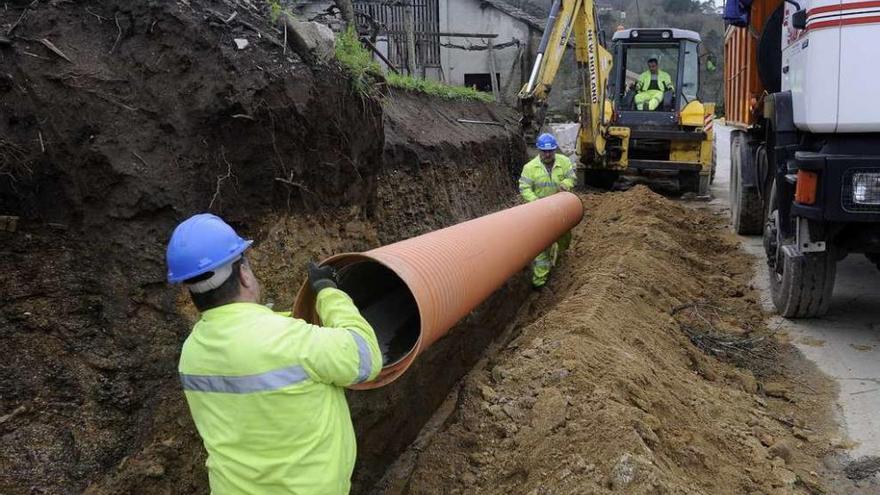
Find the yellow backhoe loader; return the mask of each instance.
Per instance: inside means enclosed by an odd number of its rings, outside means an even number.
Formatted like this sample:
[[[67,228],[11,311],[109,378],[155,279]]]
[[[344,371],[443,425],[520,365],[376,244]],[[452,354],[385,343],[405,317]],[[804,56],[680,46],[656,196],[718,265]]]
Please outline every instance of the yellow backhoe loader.
[[[692,31],[671,28],[619,29],[615,32],[609,50],[597,20],[593,0],[554,0],[529,80],[519,93],[524,128],[528,135],[543,127],[549,93],[566,49],[573,44],[581,82],[580,123],[577,146],[579,183],[609,189],[621,173],[642,174],[655,171],[677,175],[681,191],[703,195],[707,193],[713,170],[712,121],[715,104],[700,102],[700,35]],[[657,68],[649,71],[649,60]]]

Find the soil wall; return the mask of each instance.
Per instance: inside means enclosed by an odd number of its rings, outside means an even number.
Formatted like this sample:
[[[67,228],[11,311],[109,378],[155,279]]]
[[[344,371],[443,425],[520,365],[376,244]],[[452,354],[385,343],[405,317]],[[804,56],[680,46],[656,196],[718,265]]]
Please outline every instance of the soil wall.
[[[524,156],[523,142],[514,138],[512,113],[494,106],[434,101],[408,94],[390,94],[383,101],[362,98],[337,66],[308,67],[276,43],[280,36],[248,2],[12,2],[0,14],[0,32],[11,32],[9,43],[0,43],[0,213],[20,217],[17,232],[0,232],[0,332],[6,357],[0,364],[0,493],[207,493],[203,448],[193,428],[175,375],[179,349],[195,316],[184,295],[165,284],[164,248],[174,224],[200,210],[219,213],[256,242],[252,257],[271,304],[290,306],[306,261],[342,251],[367,249],[496,210],[514,201],[512,174]],[[449,338],[432,348],[402,381],[380,391],[350,394],[360,441],[357,486],[366,486],[416,433],[455,380],[466,371],[524,293],[524,282],[516,279],[453,332],[468,339]],[[457,118],[500,121],[503,126],[460,124]],[[237,50],[235,38],[250,40],[247,49]]]

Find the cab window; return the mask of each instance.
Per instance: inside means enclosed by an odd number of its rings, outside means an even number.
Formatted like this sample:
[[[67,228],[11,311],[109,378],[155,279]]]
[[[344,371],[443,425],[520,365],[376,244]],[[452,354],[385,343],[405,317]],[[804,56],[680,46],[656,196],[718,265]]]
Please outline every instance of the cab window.
[[[681,87],[682,100],[679,107],[682,108],[690,102],[698,99],[699,85],[699,57],[698,44],[691,41],[685,41],[684,46],[682,89]]]

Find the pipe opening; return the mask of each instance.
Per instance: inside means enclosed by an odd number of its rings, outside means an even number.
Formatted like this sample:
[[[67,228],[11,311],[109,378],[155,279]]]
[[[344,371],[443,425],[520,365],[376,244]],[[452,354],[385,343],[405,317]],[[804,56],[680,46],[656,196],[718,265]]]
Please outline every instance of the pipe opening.
[[[345,266],[339,269],[338,274],[339,287],[350,296],[361,313],[374,329],[383,355],[383,366],[390,366],[400,361],[414,349],[421,331],[421,322],[416,300],[402,279],[390,269],[375,261],[363,260]]]

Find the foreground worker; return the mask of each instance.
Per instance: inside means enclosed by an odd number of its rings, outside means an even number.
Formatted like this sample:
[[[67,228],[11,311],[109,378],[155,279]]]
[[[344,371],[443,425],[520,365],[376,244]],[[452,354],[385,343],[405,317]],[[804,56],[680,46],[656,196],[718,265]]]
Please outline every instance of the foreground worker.
[[[552,195],[560,191],[570,191],[574,186],[576,178],[576,171],[570,160],[564,155],[557,153],[558,147],[557,141],[553,135],[546,133],[539,136],[536,143],[539,154],[524,166],[519,180],[519,191],[525,201],[529,202]],[[566,249],[570,243],[571,233],[567,232],[556,242],[541,253],[533,262],[533,272],[532,283],[535,288],[543,287],[548,279],[551,269],[560,253]]]
[[[670,76],[666,71],[659,70],[657,58],[650,58],[647,63],[648,69],[640,75],[636,85],[637,94],[634,99],[637,109],[653,111],[658,107],[663,100],[665,92],[672,91],[673,87],[672,81]]]
[[[343,387],[376,378],[383,362],[374,331],[345,293],[337,289],[333,268],[309,265],[309,283],[317,295],[316,309],[326,328],[311,325],[260,305],[261,288],[244,253],[253,241],[245,241],[219,217],[205,213],[191,217],[175,228],[167,249],[168,282],[185,284],[201,316],[183,346],[179,366],[180,377],[194,422],[208,453],[207,465],[211,490],[214,495],[241,494],[348,494],[356,453],[355,437]]]

